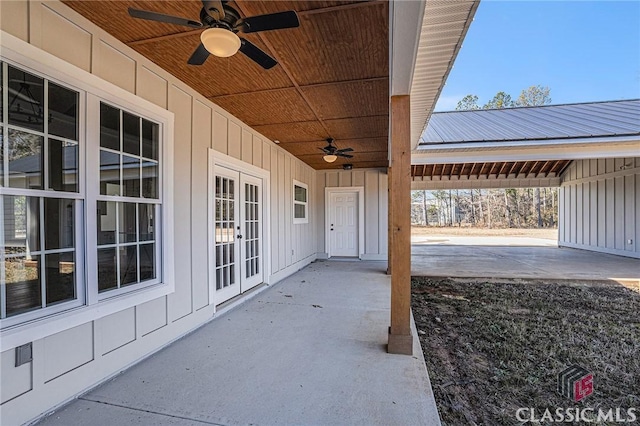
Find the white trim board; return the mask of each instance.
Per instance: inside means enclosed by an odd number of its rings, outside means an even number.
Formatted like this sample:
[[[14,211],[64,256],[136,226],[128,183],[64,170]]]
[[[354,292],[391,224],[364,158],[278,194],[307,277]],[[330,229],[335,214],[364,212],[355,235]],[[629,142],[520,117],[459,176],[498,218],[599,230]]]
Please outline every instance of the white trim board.
[[[360,186],[353,186],[351,187],[325,187],[325,251],[327,254],[327,258],[331,258],[330,251],[330,233],[328,224],[330,215],[330,195],[333,193],[339,193],[358,192],[358,258],[362,258],[365,251],[365,216],[364,212],[365,208],[364,191],[364,187]]]
[[[595,139],[585,140],[578,140],[570,142],[536,141],[537,143],[499,142],[453,144],[445,144],[422,147],[418,150],[412,151],[411,158],[412,165],[435,164],[446,164],[470,162],[547,160],[564,160],[627,157],[636,157],[640,151],[640,142],[637,137],[632,138],[621,138],[615,141]]]

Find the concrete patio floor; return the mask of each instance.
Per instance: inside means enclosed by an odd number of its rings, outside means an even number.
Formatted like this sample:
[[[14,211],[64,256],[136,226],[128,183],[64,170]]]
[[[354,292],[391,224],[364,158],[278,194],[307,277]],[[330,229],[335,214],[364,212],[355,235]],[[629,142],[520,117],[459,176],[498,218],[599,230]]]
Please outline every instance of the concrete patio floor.
[[[640,260],[626,257],[569,248],[559,248],[552,240],[499,237],[448,237],[444,238],[412,241],[412,275],[424,276],[484,278],[515,278],[613,280],[636,281],[640,280]]]
[[[414,356],[392,355],[385,353],[390,311],[390,278],[385,274],[386,262],[345,262],[317,261],[283,281],[257,294],[251,299],[79,398],[43,420],[40,425],[92,425],[151,424],[155,425],[242,424],[350,425],[357,424],[440,425],[439,419],[421,350],[414,331]]]

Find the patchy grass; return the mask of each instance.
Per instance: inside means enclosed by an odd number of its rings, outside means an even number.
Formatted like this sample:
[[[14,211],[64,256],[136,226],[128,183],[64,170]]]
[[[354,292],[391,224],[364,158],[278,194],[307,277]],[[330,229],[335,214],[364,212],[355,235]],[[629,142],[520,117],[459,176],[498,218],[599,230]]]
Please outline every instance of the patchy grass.
[[[519,424],[515,416],[518,407],[533,407],[537,410],[576,407],[599,409],[640,407],[640,288],[627,288],[614,282],[542,281],[492,282],[414,277],[412,281],[412,308],[441,418],[444,425],[508,425]],[[584,367],[594,375],[594,394],[577,403],[556,394],[557,374],[574,363]]]
[[[492,228],[460,227],[435,227],[415,226],[412,226],[412,236],[456,236],[479,237],[524,237],[557,240],[558,236],[558,232],[557,228],[550,229],[526,228]]]

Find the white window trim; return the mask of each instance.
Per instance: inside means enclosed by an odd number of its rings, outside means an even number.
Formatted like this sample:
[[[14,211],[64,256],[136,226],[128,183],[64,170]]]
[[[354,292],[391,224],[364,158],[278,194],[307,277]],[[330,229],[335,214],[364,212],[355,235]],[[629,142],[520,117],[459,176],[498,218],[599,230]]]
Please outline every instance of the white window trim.
[[[292,198],[292,212],[293,224],[305,224],[309,223],[309,192],[308,185],[297,180],[293,179]],[[295,186],[298,186],[304,188],[306,192],[306,201],[304,202],[299,201],[295,200]],[[305,218],[295,218],[295,205],[305,205]]]
[[[95,214],[85,213],[86,222],[77,230],[84,235],[83,244],[75,250],[84,252],[85,264],[77,267],[79,287],[84,287],[86,294],[86,304],[58,313],[44,316],[1,330],[2,349],[6,350],[91,321],[169,294],[175,291],[174,272],[173,208],[173,154],[174,114],[162,108],[27,43],[5,32],[0,30],[0,44],[3,60],[14,63],[24,70],[61,83],[65,86],[90,94],[161,124],[160,140],[162,148],[160,182],[162,206],[161,229],[162,244],[157,243],[157,251],[162,257],[158,272],[164,281],[156,285],[151,285],[99,301],[97,295],[97,278],[91,276],[95,271],[85,267],[93,250],[97,247],[95,223]],[[85,184],[86,175],[95,165],[89,163],[88,152],[81,147],[79,155],[85,155],[85,161],[80,160],[79,179],[79,188],[85,199],[84,212],[95,212],[95,198],[92,207],[88,202],[89,198]],[[80,122],[80,139],[87,141],[86,118]]]

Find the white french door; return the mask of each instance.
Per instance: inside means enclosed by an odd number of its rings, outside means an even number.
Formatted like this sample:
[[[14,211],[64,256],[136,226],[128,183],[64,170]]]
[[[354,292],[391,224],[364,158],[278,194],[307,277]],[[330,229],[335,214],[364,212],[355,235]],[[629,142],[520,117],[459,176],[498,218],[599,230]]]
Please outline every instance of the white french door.
[[[215,295],[215,303],[218,304],[238,295],[263,282],[262,223],[263,214],[262,203],[262,179],[217,165],[214,168],[214,230],[213,234]]]

